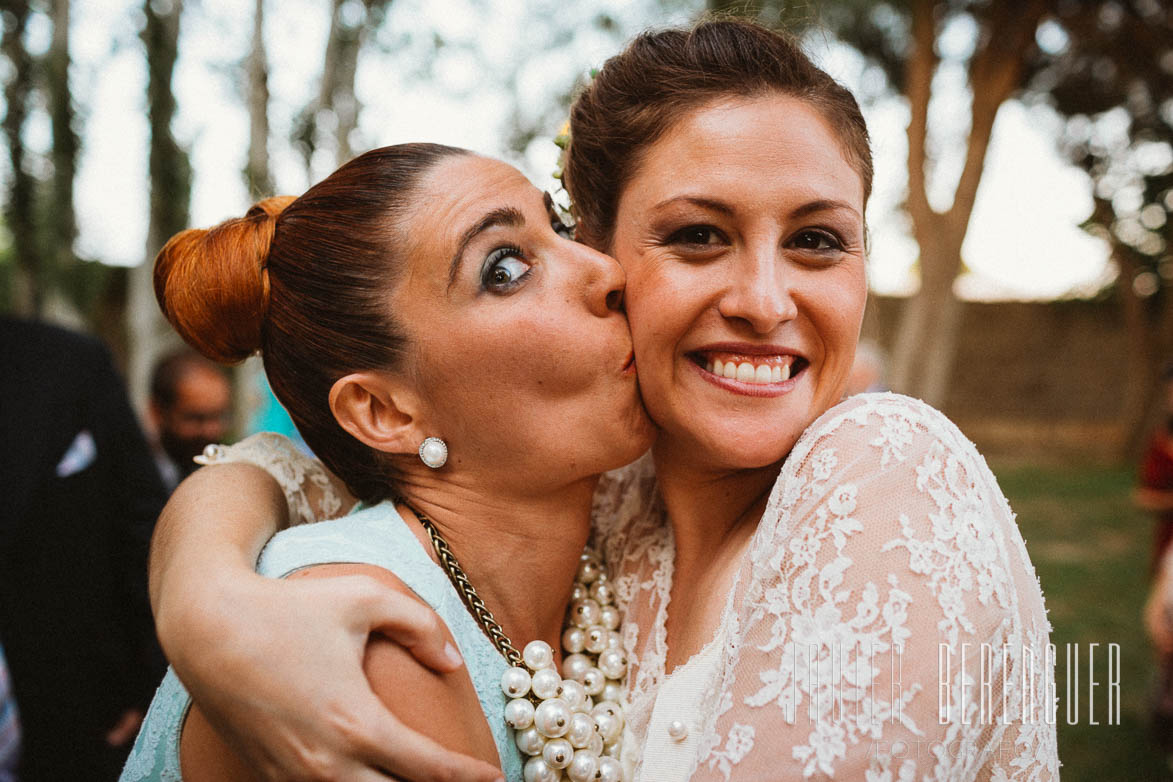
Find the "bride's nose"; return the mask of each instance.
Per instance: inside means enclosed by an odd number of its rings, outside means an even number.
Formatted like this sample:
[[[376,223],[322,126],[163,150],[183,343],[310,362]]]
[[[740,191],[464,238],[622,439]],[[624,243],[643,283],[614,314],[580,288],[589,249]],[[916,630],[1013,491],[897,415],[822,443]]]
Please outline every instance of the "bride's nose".
[[[768,334],[781,323],[794,318],[797,313],[796,304],[791,294],[791,281],[784,264],[772,247],[747,248],[738,258],[736,278],[721,298],[718,309],[723,317],[746,322],[757,333]]]

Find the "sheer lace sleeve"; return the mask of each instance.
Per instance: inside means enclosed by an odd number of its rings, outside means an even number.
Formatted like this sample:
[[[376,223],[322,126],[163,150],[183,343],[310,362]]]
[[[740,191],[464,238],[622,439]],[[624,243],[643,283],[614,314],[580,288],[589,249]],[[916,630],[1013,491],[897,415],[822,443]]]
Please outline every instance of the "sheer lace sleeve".
[[[251,464],[265,470],[279,483],[289,503],[290,526],[337,517],[349,511],[356,502],[341,480],[336,477],[318,460],[302,452],[290,439],[276,433],[257,433],[231,446],[211,445],[195,460],[204,465],[240,462]]]
[[[632,556],[626,550],[633,542],[646,541],[642,522],[650,521],[653,528],[662,527],[662,518],[652,515],[656,500],[654,465],[650,452],[629,465],[606,473],[602,476],[594,494],[592,506],[592,531],[591,544],[602,556],[608,572],[618,574],[623,556]]]
[[[828,412],[805,433],[781,473],[726,608],[722,625],[723,663],[705,697],[708,715],[697,756],[693,780],[835,779],[889,782],[920,780],[1050,780],[1058,778],[1054,700],[1054,657],[1040,587],[1012,514],[990,470],[975,449],[944,416],[914,399],[888,394],[852,398]]]

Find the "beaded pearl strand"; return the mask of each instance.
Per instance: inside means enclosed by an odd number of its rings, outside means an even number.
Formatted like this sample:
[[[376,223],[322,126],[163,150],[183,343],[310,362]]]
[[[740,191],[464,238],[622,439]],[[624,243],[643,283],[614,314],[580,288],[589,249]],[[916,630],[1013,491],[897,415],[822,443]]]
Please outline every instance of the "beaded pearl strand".
[[[505,710],[505,722],[514,729],[517,746],[528,757],[524,766],[524,782],[623,782],[623,769],[618,760],[623,723],[621,702],[627,666],[619,632],[620,614],[614,603],[614,590],[597,556],[588,548],[582,555],[561,640],[564,654],[560,672],[555,666],[553,650],[544,641],[532,641],[522,650],[522,664],[509,668],[503,675],[501,685],[508,700]]]

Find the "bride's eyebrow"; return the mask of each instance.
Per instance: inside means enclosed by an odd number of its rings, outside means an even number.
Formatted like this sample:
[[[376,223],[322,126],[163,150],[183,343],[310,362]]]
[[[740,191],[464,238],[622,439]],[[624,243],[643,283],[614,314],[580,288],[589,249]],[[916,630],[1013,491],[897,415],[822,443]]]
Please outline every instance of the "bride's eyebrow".
[[[677,204],[685,204],[707,209],[725,215],[733,216],[736,211],[731,205],[719,200],[697,196],[681,195],[668,198],[654,205],[650,211],[654,212],[669,206],[673,206]]]
[[[831,211],[846,211],[857,217],[860,216],[859,210],[852,205],[846,202],[832,199],[816,199],[800,206],[792,211],[789,216],[792,218],[801,218],[818,212]]]
[[[448,289],[453,286],[458,276],[466,248],[478,235],[491,228],[498,226],[523,227],[525,223],[525,218],[521,211],[513,207],[500,207],[490,211],[462,234],[455,253],[450,263]]]

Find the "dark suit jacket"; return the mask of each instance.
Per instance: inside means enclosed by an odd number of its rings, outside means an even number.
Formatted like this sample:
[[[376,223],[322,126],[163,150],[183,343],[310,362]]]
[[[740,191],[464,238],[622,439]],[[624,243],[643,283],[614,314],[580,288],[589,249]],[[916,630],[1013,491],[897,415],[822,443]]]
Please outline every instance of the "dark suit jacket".
[[[125,709],[146,704],[161,674],[146,591],[146,557],[153,524],[167,498],[148,448],[107,350],[96,340],[50,326],[0,318],[0,542],[0,640],[7,655],[24,736],[21,782],[114,779],[129,748],[110,750],[103,737]]]

